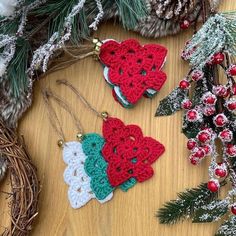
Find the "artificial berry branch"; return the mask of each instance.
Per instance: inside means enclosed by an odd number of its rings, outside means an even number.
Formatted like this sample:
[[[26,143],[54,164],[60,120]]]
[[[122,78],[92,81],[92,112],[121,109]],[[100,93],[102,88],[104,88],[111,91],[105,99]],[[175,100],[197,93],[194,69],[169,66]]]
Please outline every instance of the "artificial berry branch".
[[[235,200],[236,192],[236,173],[235,171],[236,157],[236,85],[234,79],[236,75],[236,64],[231,64],[230,59],[232,56],[236,56],[235,50],[236,38],[235,32],[236,26],[236,13],[231,15],[223,14],[218,14],[211,16],[199,31],[186,44],[182,54],[182,59],[190,61],[191,67],[190,71],[184,79],[180,81],[179,85],[171,94],[161,101],[156,113],[157,116],[164,115],[169,115],[181,109],[184,110],[182,130],[188,139],[186,148],[190,151],[189,160],[192,165],[197,165],[209,158],[211,161],[208,169],[209,177],[207,188],[211,193],[218,193],[221,188],[221,182],[224,180],[229,180],[231,188],[223,199],[215,199],[208,203],[201,204],[201,207],[195,207],[190,215],[193,222],[210,222],[217,221],[228,212],[231,212],[232,216],[236,216],[236,204]],[[176,208],[175,212],[169,212],[173,222],[180,218],[181,214]],[[219,68],[223,69],[227,82],[223,84],[219,76]],[[168,219],[165,221],[166,214],[159,214],[158,217],[162,223],[168,223]],[[161,209],[160,212],[166,212],[174,209],[171,204],[166,204],[165,210]],[[231,235],[232,228],[225,230],[224,235]],[[231,225],[232,217],[230,217],[225,225]],[[219,152],[218,144],[222,151]],[[222,233],[222,226],[219,231]]]

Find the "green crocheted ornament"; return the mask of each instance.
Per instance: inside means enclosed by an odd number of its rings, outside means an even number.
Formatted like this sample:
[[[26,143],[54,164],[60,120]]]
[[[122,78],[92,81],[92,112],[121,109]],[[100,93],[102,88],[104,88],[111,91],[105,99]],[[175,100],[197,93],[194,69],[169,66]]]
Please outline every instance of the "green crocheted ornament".
[[[131,188],[137,183],[137,180],[135,178],[131,178],[125,182],[121,185],[119,186],[122,191],[126,192]]]
[[[104,140],[101,136],[95,133],[85,134],[82,144],[82,147],[84,152],[87,157],[86,161],[85,162],[85,170],[88,175],[91,179],[90,185],[92,190],[96,196],[97,199],[102,200],[106,198],[114,189],[110,184],[107,175],[107,162],[106,162],[101,154],[101,151],[105,141]],[[135,185],[137,181],[133,178],[132,178],[120,185],[121,190],[126,192],[129,189]]]
[[[95,195],[97,199],[102,200],[106,198],[109,194],[113,192],[114,188],[109,183],[106,171],[107,167],[107,163],[106,162],[103,158],[101,154],[101,150],[104,144],[104,139],[99,135],[95,133],[92,133],[85,135],[84,139],[82,143],[82,147],[84,152],[87,157],[85,161],[85,170],[88,175],[91,179],[90,184],[91,188]]]

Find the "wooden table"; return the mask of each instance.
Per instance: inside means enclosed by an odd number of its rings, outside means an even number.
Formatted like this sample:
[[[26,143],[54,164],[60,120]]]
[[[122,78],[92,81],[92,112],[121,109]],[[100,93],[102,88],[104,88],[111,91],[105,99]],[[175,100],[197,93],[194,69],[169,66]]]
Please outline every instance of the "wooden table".
[[[102,66],[91,58],[86,59],[77,63],[62,71],[57,72],[48,76],[35,84],[33,104],[23,118],[20,124],[20,131],[25,137],[26,143],[33,160],[37,167],[42,186],[40,198],[40,213],[32,235],[39,236],[47,235],[86,236],[185,236],[213,235],[220,223],[204,224],[192,224],[189,220],[173,226],[160,225],[155,216],[157,209],[162,206],[164,202],[176,198],[176,193],[188,187],[196,186],[200,183],[208,180],[208,170],[206,162],[197,167],[191,165],[188,161],[188,152],[186,148],[186,138],[181,132],[181,112],[169,117],[153,117],[160,100],[172,90],[186,74],[188,70],[188,64],[180,60],[180,53],[184,44],[192,34],[192,29],[176,36],[159,39],[146,39],[135,33],[123,30],[120,26],[105,22],[96,34],[100,39],[113,38],[117,40],[123,40],[129,38],[136,38],[142,43],[158,43],[167,47],[169,51],[167,62],[164,69],[168,75],[168,80],[157,96],[153,100],[143,99],[133,110],[126,110],[116,103],[112,96],[110,87],[106,84],[102,77]],[[39,88],[49,87],[56,93],[63,97],[70,103],[80,119],[86,132],[94,132],[101,133],[102,121],[85,108],[72,92],[63,86],[59,86],[54,82],[58,79],[67,79],[74,84],[99,111],[106,110],[113,116],[120,118],[127,124],[132,123],[140,125],[145,135],[154,137],[166,146],[166,151],[154,165],[155,173],[154,177],[150,180],[137,185],[126,193],[116,190],[111,201],[103,205],[93,200],[80,210],[75,210],[70,207],[67,197],[68,188],[63,179],[64,164],[61,151],[57,144],[58,137],[50,125],[44,103]],[[75,140],[76,130],[68,114],[55,105],[68,140]],[[6,195],[2,194],[0,203],[1,215],[1,226],[8,226],[9,212],[7,206]],[[236,10],[236,0],[223,0],[220,10]],[[9,180],[5,180],[2,190],[9,189]]]

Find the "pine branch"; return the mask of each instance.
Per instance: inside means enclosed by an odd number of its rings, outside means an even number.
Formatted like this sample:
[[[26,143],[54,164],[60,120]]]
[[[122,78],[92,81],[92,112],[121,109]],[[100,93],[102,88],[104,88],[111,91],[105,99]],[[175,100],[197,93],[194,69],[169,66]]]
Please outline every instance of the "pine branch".
[[[227,213],[229,208],[229,201],[225,199],[223,200],[215,200],[210,203],[211,204],[204,205],[194,211],[194,215],[192,221],[194,223],[204,223],[217,221],[221,219],[221,217]]]
[[[66,17],[68,16],[72,9],[75,4],[79,1],[75,0],[50,0],[45,4],[40,7],[33,12],[33,14],[35,14],[39,16],[49,17],[52,13],[53,11],[54,16],[51,20],[49,26],[50,24],[50,30],[49,28],[50,36],[55,32],[60,32],[60,34],[63,32],[64,28],[64,22]],[[74,28],[72,31],[76,30],[78,30]]]
[[[8,67],[8,72],[7,77],[9,81],[12,91],[14,97],[19,97],[20,93],[22,93],[26,91],[28,86],[28,81],[26,72],[27,68],[28,54],[30,47],[29,42],[22,38],[18,38],[16,44],[16,52]]]
[[[144,17],[147,16],[147,10],[145,2],[142,0],[135,0],[137,1],[129,0],[115,0],[115,1],[117,5],[120,17],[123,24],[123,27],[129,29],[134,29],[137,25],[139,20]]]
[[[235,236],[236,234],[236,216],[232,215],[234,216],[230,216],[230,218],[223,223],[218,230],[215,236]]]
[[[229,14],[216,14],[210,17],[207,21],[202,27],[192,38],[189,42],[184,51],[188,55],[185,59],[189,59],[192,66],[196,68],[203,69],[207,62],[211,59],[214,54],[223,50],[227,51],[233,55],[236,55],[236,12]]]
[[[174,224],[181,220],[182,220],[188,217],[192,217],[195,210],[196,209],[203,205],[209,204],[210,202],[218,197],[217,193],[210,192],[207,187],[207,184],[201,184],[196,188],[190,189],[178,194],[179,199],[170,201],[170,202],[165,203],[165,204],[163,208],[159,209],[156,216],[159,218],[159,222],[162,224]]]
[[[14,19],[10,21],[6,21],[1,23],[0,26],[0,33],[2,34],[15,35],[15,34],[17,31],[19,23],[19,18],[15,18],[17,19]]]

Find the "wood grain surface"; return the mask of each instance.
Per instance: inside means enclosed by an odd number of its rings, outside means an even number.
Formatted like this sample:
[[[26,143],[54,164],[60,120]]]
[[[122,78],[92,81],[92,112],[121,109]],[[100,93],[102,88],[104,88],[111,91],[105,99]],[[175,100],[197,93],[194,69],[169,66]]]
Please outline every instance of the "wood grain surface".
[[[24,135],[28,149],[37,168],[42,187],[40,198],[40,212],[32,236],[59,236],[63,235],[70,236],[185,236],[213,235],[220,223],[204,224],[193,224],[189,221],[170,226],[160,225],[155,216],[157,209],[162,206],[164,202],[176,198],[176,193],[188,187],[196,186],[201,182],[208,180],[208,173],[207,162],[197,167],[190,165],[187,159],[186,139],[181,132],[181,112],[169,117],[154,117],[155,110],[160,100],[173,89],[188,71],[188,64],[180,60],[180,53],[185,41],[192,35],[192,29],[179,35],[158,39],[146,39],[135,33],[125,31],[122,27],[111,23],[104,23],[96,34],[100,39],[113,38],[117,40],[123,40],[129,38],[136,38],[142,43],[160,43],[168,48],[168,58],[164,69],[168,75],[168,80],[157,96],[153,99],[143,99],[133,110],[125,110],[113,100],[111,90],[102,77],[102,68],[99,62],[89,58],[79,62],[62,71],[57,72],[48,76],[35,84],[34,91],[34,97],[32,106],[24,116],[20,124],[20,133]],[[116,189],[112,201],[102,205],[93,199],[84,207],[76,211],[70,207],[67,197],[68,186],[63,182],[63,172],[66,167],[62,159],[62,151],[57,145],[58,137],[50,125],[46,110],[40,90],[45,87],[49,87],[56,93],[69,102],[80,119],[86,132],[94,132],[101,133],[102,121],[87,110],[70,90],[63,86],[59,86],[54,82],[58,79],[67,79],[77,87],[91,104],[96,107],[98,111],[106,110],[113,116],[120,118],[127,124],[133,123],[138,125],[142,128],[145,135],[154,137],[166,146],[166,151],[154,165],[155,173],[154,177],[148,181],[137,185],[126,193]],[[76,130],[69,115],[62,109],[54,104],[61,121],[68,141],[75,140]],[[1,215],[0,227],[8,226],[9,212],[6,194],[1,194],[0,203]],[[236,10],[236,0],[223,0],[219,10]],[[0,190],[9,191],[9,180],[7,178]]]

